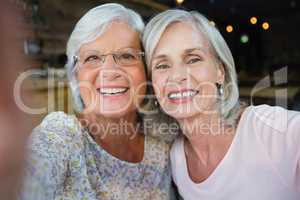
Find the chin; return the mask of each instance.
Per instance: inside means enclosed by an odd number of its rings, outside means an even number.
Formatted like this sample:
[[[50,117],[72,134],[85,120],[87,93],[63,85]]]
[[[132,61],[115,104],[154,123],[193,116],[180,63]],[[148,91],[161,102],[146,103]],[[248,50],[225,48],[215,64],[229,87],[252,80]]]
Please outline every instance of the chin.
[[[192,104],[185,104],[180,105],[176,105],[178,106],[170,105],[165,105],[165,107],[162,107],[165,113],[174,118],[180,120],[180,119],[184,119],[194,117],[200,114],[207,113],[208,111],[208,105],[200,105],[196,106]]]
[[[198,112],[193,112],[179,111],[173,112],[175,111],[165,111],[166,113],[167,114],[172,117],[176,119],[177,120],[189,118],[196,116],[196,115],[200,113]]]
[[[112,111],[107,111],[105,112],[101,112],[95,113],[98,115],[105,118],[110,119],[119,119],[126,115],[125,113],[116,112]]]
[[[119,106],[113,107],[105,107],[105,109],[100,109],[96,111],[96,114],[105,118],[115,119],[119,119],[125,117],[129,114],[137,110],[136,109],[134,106],[128,106],[128,104],[125,108],[125,106],[121,107],[119,104]]]

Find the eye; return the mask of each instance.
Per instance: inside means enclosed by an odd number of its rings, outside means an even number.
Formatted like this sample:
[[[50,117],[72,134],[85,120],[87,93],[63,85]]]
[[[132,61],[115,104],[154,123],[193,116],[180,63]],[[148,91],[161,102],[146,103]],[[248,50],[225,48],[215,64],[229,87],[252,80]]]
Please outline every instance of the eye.
[[[191,64],[201,61],[199,58],[191,58],[193,59],[189,59],[187,62],[187,64]]]
[[[155,69],[166,69],[170,67],[169,65],[165,64],[159,64],[155,66]]]
[[[84,61],[84,63],[96,61],[101,59],[96,55],[91,55],[87,57]]]
[[[136,56],[131,53],[123,53],[119,55],[120,60],[121,59],[128,60],[135,60],[136,58]]]
[[[192,64],[202,61],[202,59],[198,56],[189,56],[186,61],[187,64]]]

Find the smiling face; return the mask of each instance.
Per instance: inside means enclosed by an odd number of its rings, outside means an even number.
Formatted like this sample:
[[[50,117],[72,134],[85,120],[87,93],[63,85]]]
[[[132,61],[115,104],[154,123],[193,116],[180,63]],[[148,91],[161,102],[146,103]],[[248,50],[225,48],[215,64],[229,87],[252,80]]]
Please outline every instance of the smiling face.
[[[139,34],[125,23],[120,21],[113,21],[107,28],[104,33],[99,36],[95,41],[82,45],[79,54],[79,61],[77,73],[77,78],[80,84],[80,93],[85,107],[85,111],[112,118],[118,118],[130,113],[135,112],[137,107],[143,99],[145,94],[145,86],[146,78],[144,66],[142,59],[138,58],[132,65],[125,62],[133,58],[130,56],[135,55],[142,51],[140,44]],[[89,67],[96,63],[101,59],[103,61],[101,66],[93,67]],[[100,56],[104,54],[109,54],[104,59]],[[118,55],[116,60],[112,54]],[[122,65],[122,63],[126,63],[126,65]],[[121,63],[118,63],[121,59]]]
[[[152,79],[155,92],[162,109],[171,116],[177,119],[182,119],[194,116],[205,112],[214,111],[217,97],[217,92],[216,83],[222,84],[224,81],[224,71],[222,65],[215,57],[209,43],[202,33],[195,28],[191,23],[177,22],[169,26],[162,35],[155,49],[151,62]]]

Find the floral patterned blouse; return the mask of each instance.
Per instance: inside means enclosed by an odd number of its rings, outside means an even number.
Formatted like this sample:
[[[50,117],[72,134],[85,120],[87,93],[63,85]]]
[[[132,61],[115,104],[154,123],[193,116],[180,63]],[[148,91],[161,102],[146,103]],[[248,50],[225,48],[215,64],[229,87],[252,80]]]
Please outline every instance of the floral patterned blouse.
[[[142,161],[138,163],[132,163],[120,160],[114,157],[104,150],[96,143],[85,129],[81,128],[80,124],[75,116],[67,115],[62,112],[54,112],[45,117],[45,118],[39,126],[35,128],[31,136],[27,168],[26,166],[24,185],[20,197],[23,200],[34,200],[38,199],[53,200],[63,199],[74,200],[124,200],[128,199],[147,200],[156,200],[173,199],[173,191],[171,185],[171,178],[169,162],[169,145],[163,142],[146,135],[145,139],[144,156]]]

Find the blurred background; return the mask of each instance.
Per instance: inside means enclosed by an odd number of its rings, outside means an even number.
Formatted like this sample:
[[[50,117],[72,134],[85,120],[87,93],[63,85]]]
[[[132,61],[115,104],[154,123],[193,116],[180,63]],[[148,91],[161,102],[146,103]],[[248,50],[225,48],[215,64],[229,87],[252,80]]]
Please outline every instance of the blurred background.
[[[24,41],[24,49],[26,54],[32,61],[25,70],[34,70],[32,75],[28,76],[25,80],[27,84],[26,89],[34,92],[30,101],[23,103],[31,108],[38,109],[34,117],[34,123],[38,123],[41,118],[49,112],[59,110],[72,113],[71,100],[68,89],[64,67],[66,61],[65,48],[68,38],[75,24],[86,11],[95,6],[105,3],[112,2],[119,3],[136,11],[141,14],[146,22],[155,14],[170,8],[179,8],[189,10],[197,10],[206,16],[219,29],[232,51],[236,64],[239,82],[241,98],[249,103],[258,104],[266,103],[273,105],[279,105],[291,109],[300,109],[300,1],[296,0],[169,0],[122,0],[116,1],[84,0],[18,0],[25,12],[25,21],[32,29],[32,34]]]

